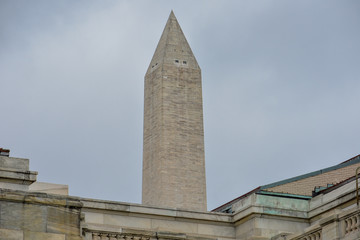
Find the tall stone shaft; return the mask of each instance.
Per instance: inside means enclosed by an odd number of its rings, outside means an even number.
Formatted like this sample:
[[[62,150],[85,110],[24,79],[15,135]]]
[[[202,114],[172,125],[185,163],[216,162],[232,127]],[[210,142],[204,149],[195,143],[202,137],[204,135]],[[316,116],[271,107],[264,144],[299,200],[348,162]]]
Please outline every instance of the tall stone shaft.
[[[203,114],[202,99],[201,70],[173,12],[171,12],[155,52],[145,76],[144,121],[143,152],[143,169],[142,202],[148,205],[203,211],[207,211],[204,148]]]

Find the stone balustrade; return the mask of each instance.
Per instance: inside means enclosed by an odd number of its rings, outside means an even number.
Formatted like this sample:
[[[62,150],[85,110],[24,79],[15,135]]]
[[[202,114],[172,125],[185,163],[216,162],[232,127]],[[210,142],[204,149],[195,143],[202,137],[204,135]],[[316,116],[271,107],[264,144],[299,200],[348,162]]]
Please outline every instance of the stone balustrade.
[[[318,227],[320,228],[313,229],[307,232],[301,234],[291,235],[286,236],[282,239],[289,240],[322,240],[322,228]]]
[[[346,210],[341,210],[337,211],[332,215],[325,218],[321,221],[317,223],[319,227],[314,228],[310,228],[307,232],[300,234],[289,236],[284,237],[283,239],[290,240],[323,240],[321,239],[332,240],[338,239],[347,240],[351,240],[360,239],[360,209],[353,207]]]
[[[342,232],[347,236],[354,232],[358,230],[360,226],[360,217],[358,213],[357,214],[350,216],[344,219],[343,220],[343,225],[342,223],[343,229],[343,231]]]
[[[303,240],[320,240],[322,239],[321,234],[321,230],[308,234],[302,238],[300,239]]]

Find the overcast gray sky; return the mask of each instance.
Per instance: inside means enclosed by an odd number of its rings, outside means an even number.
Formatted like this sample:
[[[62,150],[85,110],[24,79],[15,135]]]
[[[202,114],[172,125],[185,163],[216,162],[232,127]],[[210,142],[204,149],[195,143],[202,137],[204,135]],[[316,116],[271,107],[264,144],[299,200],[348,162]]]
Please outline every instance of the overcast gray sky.
[[[259,186],[337,164],[360,153],[360,112],[359,103],[360,81],[360,1],[47,1],[12,1],[0,0],[0,99],[1,107],[0,130],[0,147],[9,148],[13,157],[29,158],[31,170],[40,172],[37,180],[69,185],[71,195],[118,201],[141,203],[143,98],[143,78],[172,8],[202,69],[208,208],[212,209]]]

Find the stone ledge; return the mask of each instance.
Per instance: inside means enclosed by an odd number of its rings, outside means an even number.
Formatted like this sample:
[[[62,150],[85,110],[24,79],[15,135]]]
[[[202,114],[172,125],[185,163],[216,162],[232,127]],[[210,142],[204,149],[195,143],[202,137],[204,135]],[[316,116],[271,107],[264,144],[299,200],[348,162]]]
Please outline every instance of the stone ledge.
[[[23,240],[23,231],[21,230],[5,229],[1,228],[3,229],[0,229],[0,239],[5,240]]]
[[[144,239],[162,239],[183,240],[189,239],[194,240],[209,240],[222,239],[231,240],[235,238],[220,238],[204,236],[175,232],[152,230],[139,229],[127,228],[123,228],[106,225],[88,224],[84,224],[82,227],[82,232],[83,236],[88,236],[93,234],[106,235],[111,235],[121,237],[119,236],[126,237],[138,237],[143,240]]]
[[[33,192],[37,192],[53,194],[62,195],[68,195],[69,188],[68,185],[61,184],[57,184],[41,182],[35,182],[29,186],[29,191]]]
[[[88,209],[113,211],[129,213],[135,214],[139,214],[159,216],[175,218],[194,219],[202,221],[213,221],[218,222],[229,223],[233,220],[230,214],[223,213],[205,212],[200,212],[185,210],[166,208],[155,207],[138,204],[127,203],[110,201],[105,201],[90,199],[78,198],[83,203],[83,207]]]
[[[7,169],[17,171],[22,171],[22,172],[30,170],[29,169],[29,159],[19,158],[10,157],[4,156],[0,156],[0,167],[4,169]]]
[[[280,208],[272,207],[266,207],[259,205],[251,205],[244,209],[240,212],[235,213],[233,217],[233,221],[235,222],[239,221],[244,218],[248,217],[254,214],[258,214],[265,215],[283,217],[297,219],[301,220],[308,219],[308,212],[306,211],[292,210]]]
[[[78,200],[80,199],[60,195],[43,193],[37,193],[24,191],[20,191],[4,189],[0,189],[0,200],[2,200],[18,202],[33,203],[46,205],[61,206],[73,208],[80,208],[84,205]]]
[[[335,207],[350,201],[356,199],[356,196],[355,181],[352,181],[338,188],[328,193],[316,196],[316,197],[311,200],[310,205],[309,217],[313,218],[314,217]]]
[[[38,173],[34,171],[23,171],[12,170],[1,168],[0,169],[0,182],[16,183],[24,185],[29,185],[36,181],[36,178]]]

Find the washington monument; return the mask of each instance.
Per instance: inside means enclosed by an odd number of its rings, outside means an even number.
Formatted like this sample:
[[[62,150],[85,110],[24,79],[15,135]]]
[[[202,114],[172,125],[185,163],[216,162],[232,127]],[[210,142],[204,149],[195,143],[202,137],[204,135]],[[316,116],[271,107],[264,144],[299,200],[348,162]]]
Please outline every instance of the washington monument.
[[[207,210],[206,201],[206,191],[204,145],[203,114],[201,76],[201,70],[173,12],[171,12],[159,42],[145,76],[144,119],[143,154],[143,170],[142,203],[147,205],[205,211]]]

